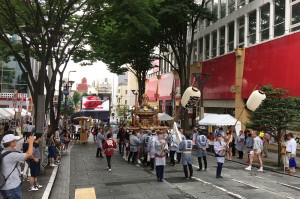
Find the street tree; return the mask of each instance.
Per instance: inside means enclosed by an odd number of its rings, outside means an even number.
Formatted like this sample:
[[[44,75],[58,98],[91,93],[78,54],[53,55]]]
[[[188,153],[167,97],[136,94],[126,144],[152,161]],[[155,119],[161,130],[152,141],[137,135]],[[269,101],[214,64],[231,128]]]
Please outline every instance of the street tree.
[[[49,108],[51,125],[53,130],[57,126],[60,113],[60,107],[57,108],[57,114],[54,114],[54,105],[53,100],[55,89],[57,75],[60,74],[60,80],[62,80],[62,75],[69,61],[74,53],[80,48],[84,47],[86,28],[89,22],[92,18],[91,15],[92,11],[90,7],[95,1],[82,0],[76,1],[58,0],[40,1],[36,0],[32,1],[24,0],[2,0],[0,6],[0,44],[5,46],[3,55],[12,56],[18,63],[23,73],[26,74],[26,82],[31,93],[33,102],[35,109],[35,119],[37,126],[37,131],[42,132],[44,121],[44,110]],[[37,74],[32,69],[31,64],[33,60],[39,61],[39,70]],[[43,97],[45,92],[43,88],[46,88],[46,98]],[[61,100],[61,92],[59,92],[59,100]],[[61,84],[58,88],[61,89]]]
[[[110,71],[117,74],[122,74],[127,71],[131,71],[135,76],[137,80],[139,92],[139,102],[141,102],[141,97],[145,90],[145,85],[147,72],[152,68],[153,54],[154,48],[157,44],[157,37],[153,33],[158,27],[157,21],[153,15],[153,9],[156,5],[154,0],[134,0],[126,1],[112,0],[106,2],[106,6],[104,10],[104,19],[91,27],[90,42],[93,52],[94,59],[100,60],[107,64]]]
[[[271,85],[265,85],[262,89],[266,94],[267,97],[256,111],[249,117],[250,121],[246,126],[249,128],[264,131],[269,131],[271,135],[275,139],[278,144],[278,166],[280,165],[281,159],[281,140],[286,131],[296,122],[299,123],[299,117],[300,113],[299,104],[299,99],[288,96],[288,91],[284,89],[280,88],[275,88]]]
[[[203,0],[199,3],[194,0],[163,0],[160,4],[157,10],[156,16],[160,25],[160,35],[159,33],[160,44],[159,42],[160,52],[159,57],[164,60],[168,62],[174,70],[178,73],[180,80],[180,85],[181,95],[189,85],[190,81],[190,67],[192,58],[193,46],[195,31],[200,20],[201,21],[205,21],[208,23],[216,18],[206,6],[212,0]],[[188,127],[188,114],[186,109],[182,109],[184,117],[184,127],[187,131]],[[175,59],[175,62],[172,62],[169,55],[173,51]]]
[[[76,109],[78,104],[81,100],[82,96],[82,94],[78,92],[74,92],[73,95],[72,99],[73,99],[74,106]]]

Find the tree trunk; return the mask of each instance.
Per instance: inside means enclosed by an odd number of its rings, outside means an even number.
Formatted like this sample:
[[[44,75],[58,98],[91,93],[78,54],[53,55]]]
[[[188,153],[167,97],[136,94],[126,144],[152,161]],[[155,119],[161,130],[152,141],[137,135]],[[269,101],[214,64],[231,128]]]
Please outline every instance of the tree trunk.
[[[181,126],[182,128],[185,132],[189,130],[189,119],[188,110],[182,107],[181,108]],[[178,76],[180,77],[180,87],[181,97],[185,91],[188,87],[189,84],[188,83],[186,80],[186,77],[182,75]]]
[[[278,144],[277,153],[278,157],[277,162],[278,167],[282,166],[281,165],[281,136],[282,138],[281,134],[282,130],[278,130],[278,131],[277,135],[276,140]]]

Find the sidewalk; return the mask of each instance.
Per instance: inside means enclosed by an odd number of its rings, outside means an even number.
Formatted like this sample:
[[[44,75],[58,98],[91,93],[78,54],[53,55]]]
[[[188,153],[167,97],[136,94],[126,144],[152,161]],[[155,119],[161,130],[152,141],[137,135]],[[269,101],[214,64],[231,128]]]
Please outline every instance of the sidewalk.
[[[44,193],[48,183],[52,174],[53,168],[49,167],[46,167],[45,170],[45,174],[42,175],[38,177],[38,181],[43,187],[37,191],[30,192],[28,191],[29,187],[29,182],[25,181],[26,182],[22,182],[22,190],[23,198],[26,199],[41,199]]]
[[[267,170],[276,172],[288,175],[290,174],[284,173],[283,168],[284,167],[278,167],[277,164],[277,160],[278,156],[277,153],[271,152],[268,153],[269,157],[267,158],[263,158],[264,169]],[[238,155],[236,150],[236,156],[233,156],[232,161],[235,162],[242,164],[247,165],[247,155],[248,154],[244,153],[244,159],[237,159]],[[259,164],[257,158],[254,158],[253,165],[253,166],[258,167],[259,167]],[[298,177],[300,178],[300,170],[298,169],[296,169],[296,173],[292,175]],[[297,162],[297,160],[299,161],[300,159],[298,155],[296,159],[297,165],[299,168],[299,162]],[[209,152],[210,155],[214,156],[214,153]]]

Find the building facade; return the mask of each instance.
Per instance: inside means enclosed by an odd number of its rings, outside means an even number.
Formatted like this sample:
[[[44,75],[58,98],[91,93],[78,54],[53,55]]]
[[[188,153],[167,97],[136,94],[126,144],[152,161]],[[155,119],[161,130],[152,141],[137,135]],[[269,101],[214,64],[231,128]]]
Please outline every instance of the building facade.
[[[222,113],[229,113],[238,116],[243,108],[248,97],[257,84],[264,85],[271,84],[275,87],[279,87],[287,89],[291,96],[300,97],[300,79],[296,77],[299,73],[300,62],[298,56],[300,49],[300,0],[212,0],[205,5],[219,18],[212,22],[200,21],[195,31],[195,39],[192,44],[193,48],[191,68],[191,77],[194,73],[211,74],[210,79],[204,84],[204,102],[205,112]],[[148,90],[149,94],[155,93],[153,100],[160,99],[162,92],[168,88],[160,88],[160,81],[164,79],[169,78],[170,83],[174,78],[171,88],[172,93],[179,93],[177,79],[173,74],[171,68],[167,62],[160,62],[160,71],[154,71],[148,75]],[[247,114],[246,110],[240,119],[243,123],[247,122]],[[174,55],[171,51],[169,55],[169,60],[176,65]],[[170,85],[163,83],[163,85],[170,87]],[[157,90],[155,90],[155,84],[157,84]],[[173,101],[178,103],[175,97]]]
[[[119,75],[118,78],[118,85],[116,93],[117,103],[116,105],[125,105],[131,108],[135,105],[135,101],[136,97],[133,93],[132,90],[136,91],[137,93],[138,89],[138,84],[135,75],[131,72],[129,71],[122,75]]]

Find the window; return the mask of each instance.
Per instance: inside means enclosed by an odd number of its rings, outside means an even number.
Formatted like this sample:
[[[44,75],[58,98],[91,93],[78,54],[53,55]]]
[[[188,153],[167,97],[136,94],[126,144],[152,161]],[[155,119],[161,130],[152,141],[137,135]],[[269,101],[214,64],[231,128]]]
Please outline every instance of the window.
[[[300,30],[300,0],[293,0],[291,4],[291,31],[295,31]]]
[[[200,20],[202,21],[199,21],[199,30],[200,32],[203,28],[204,30],[204,21]]]
[[[125,100],[125,105],[127,105],[127,100]]]
[[[200,38],[198,42],[199,48],[198,46],[199,51],[198,55],[199,61],[202,61],[203,59],[203,38]]]
[[[244,32],[245,20],[244,16],[240,18],[239,18],[237,22],[238,22],[238,39],[237,37],[238,41],[238,46],[239,48],[243,48],[244,46]]]
[[[229,46],[227,46],[228,52],[235,50],[234,49],[234,33],[235,35],[234,30],[234,22],[232,22],[228,24],[228,41],[227,45]]]
[[[226,0],[221,0],[220,3],[221,3],[220,8],[220,18],[224,18],[226,15]]]
[[[270,3],[266,3],[268,4],[263,5],[260,10],[260,41],[264,41],[269,39],[269,35],[270,19]]]
[[[118,89],[118,93],[120,93],[120,89]]]
[[[206,4],[206,8],[210,11],[212,11],[212,1],[208,1]],[[206,20],[206,27],[210,25],[212,22]]]
[[[255,0],[249,0],[249,3],[253,1]]]
[[[194,40],[193,47],[193,57],[192,58],[194,63],[198,61],[198,51],[197,46],[198,48],[197,43],[197,39],[195,42]]]
[[[245,0],[238,0],[238,8],[243,8],[241,7],[245,6]]]
[[[210,39],[210,35],[206,35],[205,38],[205,60],[208,59],[209,59],[209,53]]]
[[[250,45],[255,44],[256,38],[256,11],[252,11],[254,12],[249,13],[249,20],[248,35],[248,44]]]
[[[220,31],[220,41],[219,54],[222,55],[225,53],[225,26],[224,26],[222,27],[221,27],[219,31]]]
[[[285,0],[278,0],[274,2],[275,6],[274,26],[274,37],[277,37],[283,35],[285,31]]]
[[[215,57],[216,57],[217,53],[217,31],[214,31],[212,34],[212,53],[211,51],[212,58]]]
[[[218,1],[220,0],[214,0],[213,3],[213,8],[212,9],[213,13],[215,16],[216,17],[213,22],[216,22],[218,19]]]
[[[228,0],[228,12],[230,13],[234,12],[235,8],[235,0]]]
[[[129,94],[128,93],[128,90],[125,90],[125,95]]]
[[[175,57],[174,53],[171,53],[171,62],[174,67],[175,65]]]

